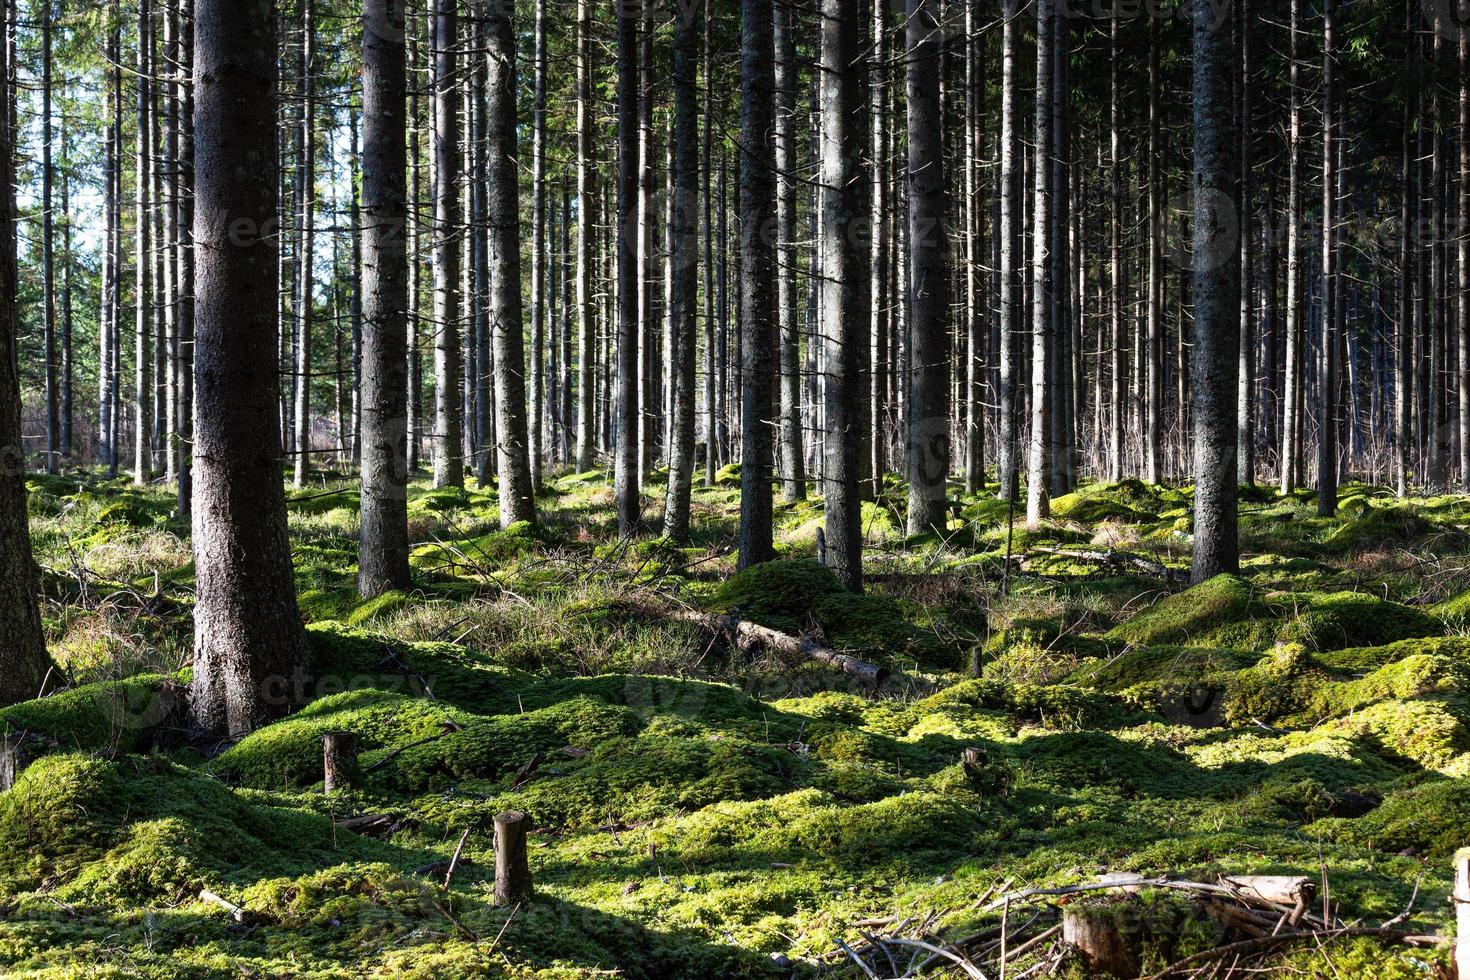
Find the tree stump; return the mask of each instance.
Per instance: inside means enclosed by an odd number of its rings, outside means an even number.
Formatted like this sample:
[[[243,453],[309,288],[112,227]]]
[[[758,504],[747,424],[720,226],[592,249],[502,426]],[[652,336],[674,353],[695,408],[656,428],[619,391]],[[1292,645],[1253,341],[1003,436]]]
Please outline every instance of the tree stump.
[[[1470,978],[1470,848],[1463,848],[1456,855],[1455,889],[1453,895],[1456,914],[1457,933],[1456,948],[1456,962],[1459,978]]]
[[[529,821],[525,813],[518,811],[506,811],[496,815],[494,822],[495,868],[494,905],[511,906],[530,900],[534,893],[527,855],[527,837]]]
[[[8,791],[22,772],[32,760],[22,738],[16,737],[0,737],[0,792]]]
[[[340,731],[323,734],[324,783],[324,793],[329,794],[340,788],[349,786],[356,782],[360,774],[358,765],[356,739],[353,732]]]
[[[1089,974],[1111,975],[1117,977],[1135,977],[1139,975],[1140,963],[1134,945],[1124,931],[1122,918],[1114,908],[1099,908],[1084,902],[1068,906],[1063,913],[1063,939],[1078,950],[1089,968]]]

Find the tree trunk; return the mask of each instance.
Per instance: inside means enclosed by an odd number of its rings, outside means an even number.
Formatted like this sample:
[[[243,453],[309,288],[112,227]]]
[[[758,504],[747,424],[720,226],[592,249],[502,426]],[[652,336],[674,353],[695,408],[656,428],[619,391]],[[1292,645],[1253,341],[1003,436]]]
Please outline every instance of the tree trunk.
[[[637,222],[639,191],[639,15],[631,3],[618,4],[617,23],[618,72],[617,79],[618,158],[617,165],[617,358],[615,420],[616,429],[615,490],[619,535],[626,538],[636,532],[641,520],[640,482],[639,343],[641,323],[638,282],[640,229]]]
[[[300,239],[298,248],[295,297],[297,322],[294,405],[295,409],[293,446],[294,452],[293,485],[301,488],[310,467],[312,342],[314,311],[314,266],[316,189],[315,178],[315,117],[313,66],[316,27],[313,0],[302,0],[301,15],[303,36],[298,67],[298,81],[302,101],[297,161],[297,217]]]
[[[518,181],[517,177],[515,40],[512,1],[501,0],[487,4],[486,39],[489,65],[487,119],[489,166],[487,213],[490,231],[490,319],[493,338],[501,526],[535,519],[532,474],[528,452],[521,282]]]
[[[950,431],[949,259],[941,84],[941,42],[938,0],[908,0],[906,23],[906,80],[908,141],[910,368],[908,399],[908,533],[914,535],[946,529]]]
[[[697,17],[693,14],[675,18],[672,85],[674,102],[672,226],[672,251],[669,264],[672,326],[669,353],[672,416],[670,429],[669,470],[664,519],[664,534],[675,541],[686,541],[689,537],[691,489],[695,464],[696,320],[698,241],[698,172],[699,140],[695,81]],[[786,16],[783,8],[776,12],[777,24]]]
[[[983,492],[985,483],[984,460],[985,421],[984,385],[987,365],[988,310],[982,254],[986,242],[984,216],[987,209],[981,172],[985,151],[985,39],[980,32],[978,2],[965,3],[965,113],[964,184],[966,203],[965,256],[966,284],[966,358],[963,371],[965,389],[965,488],[970,493]],[[878,414],[879,401],[874,400],[874,415]]]
[[[1239,0],[1240,90],[1239,94],[1240,174],[1240,218],[1238,258],[1239,266],[1240,322],[1237,441],[1239,479],[1243,485],[1253,485],[1255,476],[1255,436],[1254,359],[1256,346],[1252,300],[1253,241],[1251,192],[1252,180],[1252,142],[1253,134],[1251,94],[1252,80],[1251,40],[1257,25],[1252,15],[1250,0]]]
[[[1235,236],[1239,227],[1236,151],[1231,84],[1235,61],[1229,19],[1219,17],[1210,0],[1194,0],[1193,37],[1194,233],[1193,266],[1194,334],[1193,427],[1195,484],[1192,580],[1198,583],[1218,574],[1238,572],[1238,457],[1236,444],[1239,352],[1239,272]]]
[[[459,309],[459,251],[457,237],[461,233],[458,200],[460,161],[458,141],[458,99],[456,77],[457,10],[455,0],[430,0],[431,35],[433,136],[434,142],[432,252],[434,301],[435,377],[434,487],[463,487]]]
[[[1053,290],[1050,254],[1056,246],[1051,215],[1052,200],[1053,108],[1052,74],[1054,66],[1053,32],[1056,26],[1056,0],[1036,0],[1036,103],[1034,136],[1035,155],[1033,168],[1034,190],[1032,219],[1032,333],[1031,426],[1027,481],[1027,527],[1035,529],[1049,514],[1049,467],[1052,366],[1051,362]]]
[[[1003,0],[1002,73],[1002,114],[1000,145],[999,268],[1000,352],[999,357],[998,450],[999,499],[1015,501],[1019,490],[1018,443],[1020,355],[1019,342],[1022,331],[1019,281],[1020,235],[1022,225],[1020,177],[1017,166],[1022,154],[1017,118],[1019,98],[1017,71],[1019,36],[1022,29],[1017,20],[1021,11],[1021,0]]]
[[[741,0],[741,158],[739,200],[741,220],[741,264],[739,278],[740,328],[743,332],[741,390],[741,506],[738,567],[747,567],[773,559],[773,481],[774,473],[773,386],[778,336],[770,286],[777,274],[776,254],[770,231],[775,221],[775,162],[773,93],[776,87],[775,77],[772,0]]]
[[[0,707],[39,697],[50,667],[36,596],[36,570],[29,531],[25,463],[22,446],[21,389],[17,352],[20,321],[16,256],[13,127],[8,125],[0,129],[0,207],[0,447],[5,447],[0,472],[0,629],[5,637],[0,653]],[[8,51],[0,82],[6,89],[6,105],[16,105],[14,83]]]
[[[359,593],[366,598],[409,586],[407,511],[407,371],[408,257],[404,235],[407,218],[405,129],[406,60],[403,40],[405,13],[403,0],[367,0],[364,10],[363,57],[362,233],[364,256],[362,370],[362,440]]]
[[[1322,213],[1321,278],[1322,315],[1318,381],[1318,483],[1317,504],[1319,516],[1334,517],[1337,503],[1337,449],[1338,339],[1336,329],[1338,298],[1336,276],[1337,251],[1335,221],[1336,178],[1335,111],[1335,30],[1333,0],[1323,0],[1324,22],[1322,100]]]
[[[773,11],[775,59],[775,165],[776,173],[777,301],[780,395],[779,402],[780,458],[784,500],[793,503],[806,496],[803,423],[801,400],[800,341],[796,290],[797,272],[796,217],[799,182],[795,175],[797,168],[795,141],[795,93],[798,84],[796,50],[791,10],[784,4],[776,4]]]
[[[135,252],[135,366],[134,405],[135,409],[134,482],[142,486],[152,479],[151,408],[153,397],[152,363],[150,337],[150,309],[152,257],[150,199],[150,132],[151,25],[150,0],[139,0],[139,35],[136,60],[136,100],[137,134],[135,145]]]
[[[1285,353],[1280,488],[1283,495],[1292,492],[1298,483],[1300,445],[1298,440],[1302,374],[1301,357],[1302,311],[1300,256],[1301,187],[1300,172],[1301,109],[1300,104],[1298,40],[1300,29],[1299,0],[1290,1],[1289,107],[1287,150],[1288,167],[1286,276],[1285,295]]]
[[[539,488],[542,478],[542,465],[546,444],[545,434],[547,317],[547,283],[546,126],[547,70],[545,12],[546,0],[534,0],[532,158],[532,226],[530,295],[532,308],[531,313],[528,454],[532,488]]]
[[[53,203],[54,168],[53,161],[52,90],[52,0],[40,0],[38,16],[41,30],[41,103],[42,156],[41,169],[42,199],[42,272],[44,355],[46,422],[46,454],[45,469],[48,474],[58,474],[61,454],[58,379],[58,352],[56,323],[55,268],[55,221]]]
[[[821,271],[820,330],[827,353],[825,459],[822,476],[825,505],[826,562],[850,590],[862,589],[862,541],[859,480],[862,469],[859,401],[864,397],[861,364],[870,324],[866,250],[858,236],[848,233],[865,213],[865,186],[859,176],[863,140],[858,129],[861,96],[858,72],[865,70],[860,61],[863,40],[860,19],[849,15],[843,0],[822,0],[820,55],[822,85],[819,243]]]
[[[284,713],[303,700],[307,649],[296,601],[279,460],[281,443],[275,351],[278,260],[275,239],[263,233],[276,214],[276,24],[271,0],[198,0],[195,18],[195,113],[197,288],[195,491],[193,539],[197,581],[194,664],[189,704],[194,725],[211,736],[238,736]]]
[[[1145,436],[1145,476],[1150,483],[1158,483],[1163,477],[1164,352],[1162,239],[1163,235],[1162,188],[1159,160],[1162,149],[1160,138],[1160,98],[1159,29],[1157,19],[1152,17],[1149,22],[1148,166],[1147,189],[1148,280],[1146,317],[1147,349],[1146,361],[1147,393]]]
[[[593,201],[594,181],[594,124],[592,64],[592,0],[577,0],[577,53],[576,66],[577,108],[576,112],[578,253],[576,287],[576,300],[578,312],[578,355],[577,386],[578,398],[576,467],[583,472],[591,468],[596,444],[594,375],[596,335],[593,232],[596,207]]]

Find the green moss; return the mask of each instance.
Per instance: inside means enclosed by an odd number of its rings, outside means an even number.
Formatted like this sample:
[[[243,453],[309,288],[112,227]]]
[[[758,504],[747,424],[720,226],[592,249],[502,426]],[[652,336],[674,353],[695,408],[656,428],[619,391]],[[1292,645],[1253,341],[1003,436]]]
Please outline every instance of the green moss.
[[[1454,855],[1464,844],[1464,830],[1470,818],[1470,780],[1462,779],[1433,781],[1388,795],[1381,805],[1366,815],[1355,819],[1337,818],[1324,819],[1303,828],[1304,832],[1341,844],[1369,848],[1390,853],[1409,848],[1425,859],[1443,861]]]
[[[1420,610],[1359,592],[1333,593],[1273,593],[1266,597],[1267,604],[1298,612],[1276,633],[1279,642],[1300,642],[1310,649],[1331,650],[1351,646],[1380,645],[1408,638],[1431,636],[1442,632],[1442,625],[1433,617]]]
[[[64,747],[89,750],[102,749],[133,751],[144,747],[155,739],[159,726],[177,724],[182,706],[183,687],[188,681],[187,673],[173,675],[141,674],[119,681],[103,681],[67,690],[39,699],[13,705],[0,711],[0,715],[11,729],[49,737]]]
[[[1253,620],[1263,614],[1256,591],[1248,582],[1236,576],[1220,575],[1183,592],[1163,598],[1113,629],[1108,635],[1108,639],[1136,645],[1153,646],[1176,644],[1217,645],[1234,648],[1249,648],[1248,641],[1255,633],[1250,627]]]
[[[809,559],[798,559],[763,563],[742,570],[724,582],[716,592],[710,604],[714,611],[735,614],[787,632],[800,632],[816,601],[841,594],[845,591],[833,572],[822,563]]]
[[[1326,537],[1325,545],[1331,552],[1352,553],[1407,542],[1427,535],[1435,530],[1435,526],[1410,505],[1371,506],[1358,514],[1349,517]]]
[[[370,599],[365,600],[356,605],[346,616],[346,623],[351,626],[360,626],[379,618],[391,615],[405,608],[412,599],[408,594],[399,590],[390,590]]]

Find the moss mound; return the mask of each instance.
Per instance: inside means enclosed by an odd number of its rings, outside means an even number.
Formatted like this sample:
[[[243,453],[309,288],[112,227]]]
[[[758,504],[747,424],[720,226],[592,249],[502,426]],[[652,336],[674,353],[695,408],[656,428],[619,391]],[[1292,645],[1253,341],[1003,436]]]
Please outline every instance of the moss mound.
[[[1256,590],[1245,580],[1233,575],[1219,575],[1185,591],[1165,598],[1140,612],[1108,633],[1108,639],[1141,646],[1184,644],[1248,649],[1259,634],[1252,622],[1264,614]]]

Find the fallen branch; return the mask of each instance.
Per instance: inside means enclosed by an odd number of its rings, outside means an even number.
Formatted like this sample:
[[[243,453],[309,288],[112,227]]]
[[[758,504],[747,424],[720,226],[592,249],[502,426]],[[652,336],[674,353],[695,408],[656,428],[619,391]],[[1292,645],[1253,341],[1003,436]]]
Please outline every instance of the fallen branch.
[[[677,610],[672,613],[673,618],[699,624],[712,631],[732,633],[742,649],[752,646],[759,646],[808,659],[858,679],[875,689],[881,687],[891,673],[887,667],[873,664],[822,646],[808,639],[787,634],[732,615],[705,613],[694,610]]]
[[[243,924],[247,916],[247,910],[229,901],[207,889],[202,889],[199,895],[200,900],[213,904],[225,910],[236,924]]]

